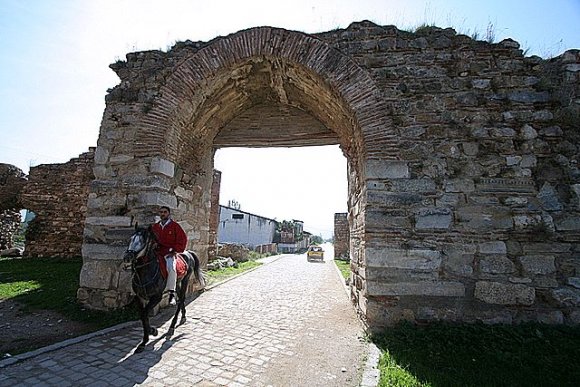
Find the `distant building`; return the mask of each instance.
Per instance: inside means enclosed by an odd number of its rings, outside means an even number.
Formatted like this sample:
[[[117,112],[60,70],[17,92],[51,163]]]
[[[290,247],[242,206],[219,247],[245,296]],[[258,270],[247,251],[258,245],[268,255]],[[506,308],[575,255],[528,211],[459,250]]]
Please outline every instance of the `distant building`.
[[[305,231],[303,225],[304,225],[303,221],[293,219],[290,223],[292,226],[292,228],[284,229],[280,231],[280,235],[278,243],[278,251],[284,253],[294,253],[298,252],[307,248],[309,244],[311,234]]]
[[[256,246],[268,244],[273,242],[276,229],[277,221],[233,208],[219,205],[219,221],[217,233],[218,238],[218,243],[232,243],[244,245],[252,249]]]

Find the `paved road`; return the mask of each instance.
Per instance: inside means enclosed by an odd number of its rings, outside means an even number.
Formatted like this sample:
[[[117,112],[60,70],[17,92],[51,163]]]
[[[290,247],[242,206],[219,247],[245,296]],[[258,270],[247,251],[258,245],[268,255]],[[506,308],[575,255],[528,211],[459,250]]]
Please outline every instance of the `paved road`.
[[[163,336],[169,324],[166,311],[154,319],[160,327],[160,333],[143,353],[134,354],[134,350],[141,337],[141,326],[133,324],[96,335],[77,343],[68,343],[60,348],[40,354],[0,368],[0,386],[131,386],[135,385],[162,386],[358,386],[369,347],[364,341],[362,327],[347,296],[333,262],[307,263],[304,255],[284,255],[277,260],[207,291],[187,306],[188,322],[178,328],[170,340]]]

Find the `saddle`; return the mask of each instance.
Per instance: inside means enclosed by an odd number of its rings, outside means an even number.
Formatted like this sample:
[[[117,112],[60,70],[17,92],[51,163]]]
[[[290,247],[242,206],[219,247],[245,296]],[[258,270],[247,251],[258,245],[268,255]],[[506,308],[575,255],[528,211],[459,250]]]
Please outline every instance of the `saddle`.
[[[188,270],[188,265],[185,258],[183,253],[177,253],[175,257],[177,277],[177,279],[183,278],[186,274]],[[166,261],[164,256],[160,256],[162,257],[157,257],[161,271],[162,277],[166,279],[168,275]]]

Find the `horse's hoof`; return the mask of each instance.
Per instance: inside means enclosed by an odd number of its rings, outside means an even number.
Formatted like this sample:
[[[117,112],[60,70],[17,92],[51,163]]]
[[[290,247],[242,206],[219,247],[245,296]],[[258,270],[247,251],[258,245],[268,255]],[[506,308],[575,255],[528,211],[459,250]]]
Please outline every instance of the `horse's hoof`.
[[[151,327],[150,331],[150,335],[155,336],[159,335],[158,334],[158,332],[157,328]]]
[[[185,317],[181,319],[179,325],[182,325],[186,323],[187,321],[187,320]]]

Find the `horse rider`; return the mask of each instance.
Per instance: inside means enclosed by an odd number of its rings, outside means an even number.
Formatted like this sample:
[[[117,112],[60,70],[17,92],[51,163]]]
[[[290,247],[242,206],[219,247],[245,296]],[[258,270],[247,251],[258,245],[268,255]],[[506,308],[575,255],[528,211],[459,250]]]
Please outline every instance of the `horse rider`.
[[[154,224],[152,229],[158,240],[157,257],[165,257],[168,274],[166,288],[169,292],[169,302],[172,306],[176,304],[175,297],[175,292],[177,277],[176,268],[175,255],[182,252],[186,249],[187,241],[187,237],[181,226],[176,222],[172,220],[170,208],[166,206],[161,206],[159,211],[160,221]]]

